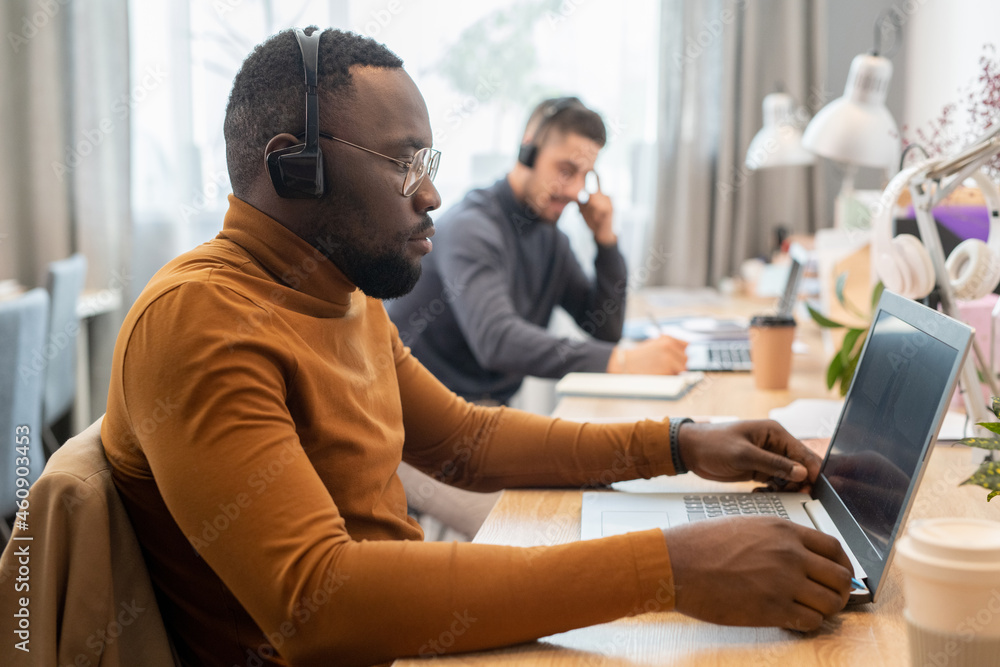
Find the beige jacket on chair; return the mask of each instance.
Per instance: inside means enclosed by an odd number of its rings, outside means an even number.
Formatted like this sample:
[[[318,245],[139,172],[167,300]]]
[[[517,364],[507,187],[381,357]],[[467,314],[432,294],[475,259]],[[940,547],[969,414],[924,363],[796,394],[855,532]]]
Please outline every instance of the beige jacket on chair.
[[[100,437],[101,419],[57,450],[30,491],[26,529],[17,525],[0,561],[0,665],[172,667],[176,664],[135,534],[114,485]],[[41,446],[40,434],[32,434],[32,447]]]

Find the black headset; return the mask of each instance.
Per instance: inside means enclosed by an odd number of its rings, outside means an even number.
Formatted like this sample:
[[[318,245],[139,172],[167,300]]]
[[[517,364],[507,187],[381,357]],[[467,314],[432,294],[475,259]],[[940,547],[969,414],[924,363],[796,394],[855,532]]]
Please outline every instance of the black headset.
[[[319,118],[317,89],[318,85],[318,59],[321,31],[315,28],[309,36],[300,29],[295,29],[295,36],[302,55],[305,75],[306,93],[306,120],[305,143],[292,146],[271,152],[266,159],[269,174],[277,194],[281,197],[298,199],[319,198],[324,194],[323,156],[319,144],[318,122]]]
[[[542,118],[534,133],[531,141],[521,145],[518,155],[518,162],[530,168],[534,167],[539,151],[538,139],[542,138],[542,132],[552,121],[557,115],[570,108],[584,108],[582,102],[576,97],[562,97],[550,101],[542,112]]]

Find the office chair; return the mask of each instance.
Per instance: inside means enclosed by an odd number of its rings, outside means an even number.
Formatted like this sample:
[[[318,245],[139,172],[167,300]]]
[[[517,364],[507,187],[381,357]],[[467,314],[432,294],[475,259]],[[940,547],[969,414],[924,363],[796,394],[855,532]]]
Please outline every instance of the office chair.
[[[7,594],[0,596],[0,632],[10,644],[17,642],[18,612],[26,595],[30,606],[31,665],[90,665],[97,667],[174,667],[180,664],[169,638],[139,544],[126,511],[112,479],[112,469],[104,451],[100,434],[102,418],[68,441],[53,455],[31,490],[28,529],[16,524],[12,539],[0,558],[0,582],[11,591],[21,562],[16,552],[27,544],[30,551],[30,594]]]
[[[0,439],[0,518],[0,528],[5,542],[11,537],[7,521],[17,510],[17,501],[18,477],[26,478],[28,483],[32,483],[39,477],[46,460],[42,445],[42,402],[44,375],[44,366],[32,355],[41,354],[40,347],[45,339],[49,314],[49,296],[45,289],[36,288],[14,299],[0,301],[0,369]],[[18,452],[15,448],[24,446],[26,440],[29,449]],[[18,445],[19,436],[22,444]]]
[[[77,340],[81,321],[77,313],[77,304],[83,291],[87,268],[86,258],[78,253],[66,259],[49,264],[48,285],[51,302],[51,314],[49,322],[49,339],[45,341],[44,353],[47,362],[45,376],[43,409],[44,429],[44,442],[49,456],[54,452],[69,433],[67,428],[59,429],[61,437],[53,430],[58,422],[69,414],[76,396],[77,380]]]

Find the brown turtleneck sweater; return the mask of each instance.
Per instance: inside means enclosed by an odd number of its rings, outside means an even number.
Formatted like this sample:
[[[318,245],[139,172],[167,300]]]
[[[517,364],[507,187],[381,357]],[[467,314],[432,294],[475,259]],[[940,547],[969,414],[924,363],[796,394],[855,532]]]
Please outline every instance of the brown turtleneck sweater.
[[[479,491],[528,486],[572,486],[672,473],[667,424],[588,425],[554,420],[507,409],[473,407],[446,390],[403,346],[381,303],[360,293],[333,264],[284,226],[232,196],[219,237],[172,261],[153,277],[129,313],[118,337],[102,438],[116,481],[144,551],[165,619],[185,662],[202,665],[290,665],[369,664],[401,656],[473,650],[514,643],[673,604],[673,580],[665,542],[659,530],[551,547],[526,548],[456,543],[423,543],[420,526],[407,515],[404,491],[395,472],[401,459],[458,486]]]

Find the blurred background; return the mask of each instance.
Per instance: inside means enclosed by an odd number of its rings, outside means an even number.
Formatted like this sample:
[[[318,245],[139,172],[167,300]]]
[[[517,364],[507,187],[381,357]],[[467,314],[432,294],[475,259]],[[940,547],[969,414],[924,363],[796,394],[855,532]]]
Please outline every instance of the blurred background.
[[[843,93],[852,59],[879,43],[893,66],[885,103],[905,140],[922,132],[956,148],[981,122],[960,110],[981,76],[1000,22],[1000,4],[986,0],[639,0],[540,0],[461,2],[406,0],[4,0],[0,16],[5,45],[0,51],[0,130],[8,159],[0,165],[0,283],[8,291],[45,285],[50,263],[80,252],[87,262],[81,318],[84,326],[82,393],[86,398],[75,423],[86,424],[103,412],[112,347],[123,316],[148,279],[167,261],[219,232],[230,190],[221,125],[231,82],[244,57],[266,37],[289,26],[331,26],[368,35],[395,50],[424,95],[442,162],[436,182],[447,210],[469,189],[501,178],[513,163],[528,113],[545,96],[576,95],[604,116],[610,139],[597,164],[603,188],[615,201],[616,222],[634,285],[717,286],[749,258],[770,256],[778,229],[806,235],[831,226],[844,167],[822,158],[807,166],[752,171],[745,163],[750,142],[763,125],[762,100],[780,90],[794,99],[800,126]],[[559,221],[588,267],[592,240],[574,207]],[[894,168],[858,168],[857,188],[880,188]]]

